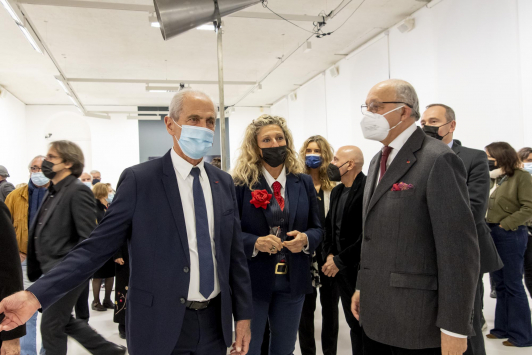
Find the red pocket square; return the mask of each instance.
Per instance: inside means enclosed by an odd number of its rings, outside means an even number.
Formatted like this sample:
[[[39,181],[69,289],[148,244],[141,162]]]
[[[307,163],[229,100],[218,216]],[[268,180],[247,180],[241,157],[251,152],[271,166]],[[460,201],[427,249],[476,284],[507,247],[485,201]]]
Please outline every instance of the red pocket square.
[[[393,185],[391,191],[401,191],[410,190],[414,188],[415,187],[411,184],[407,184],[402,182],[394,184]]]

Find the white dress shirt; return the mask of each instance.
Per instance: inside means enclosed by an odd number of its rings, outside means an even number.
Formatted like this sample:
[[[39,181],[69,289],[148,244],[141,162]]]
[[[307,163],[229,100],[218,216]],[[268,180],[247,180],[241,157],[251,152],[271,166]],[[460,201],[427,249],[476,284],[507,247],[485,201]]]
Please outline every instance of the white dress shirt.
[[[398,153],[402,148],[407,141],[416,130],[417,126],[414,122],[409,127],[398,136],[388,146],[393,148],[388,157],[387,164],[386,163],[387,170]],[[441,332],[454,337],[461,338],[467,338],[467,336],[458,334],[442,329],[441,328]],[[379,182],[378,177],[376,182],[375,187],[376,188]],[[380,166],[379,168],[377,176],[380,176]],[[452,141],[450,146],[452,148]]]
[[[200,181],[204,196],[206,206],[214,267],[214,289],[211,295],[206,299],[200,292],[199,258],[196,231],[196,223],[194,206],[193,185],[194,178],[190,173],[194,166],[181,157],[172,148],[171,155],[172,163],[175,171],[181,200],[188,240],[190,256],[190,280],[187,301],[204,301],[216,297],[220,292],[220,287],[217,272],[217,264],[215,251],[214,230],[214,211],[212,194],[209,179],[204,167],[203,159],[197,166],[200,170]]]

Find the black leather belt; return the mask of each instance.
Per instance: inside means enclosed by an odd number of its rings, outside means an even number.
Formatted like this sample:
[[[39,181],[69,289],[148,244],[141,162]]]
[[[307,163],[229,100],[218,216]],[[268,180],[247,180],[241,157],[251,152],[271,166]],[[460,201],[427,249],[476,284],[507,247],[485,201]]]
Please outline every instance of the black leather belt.
[[[208,308],[210,304],[214,303],[219,297],[219,296],[216,297],[210,300],[204,301],[188,301],[185,303],[186,307],[187,308],[191,310],[202,310]]]

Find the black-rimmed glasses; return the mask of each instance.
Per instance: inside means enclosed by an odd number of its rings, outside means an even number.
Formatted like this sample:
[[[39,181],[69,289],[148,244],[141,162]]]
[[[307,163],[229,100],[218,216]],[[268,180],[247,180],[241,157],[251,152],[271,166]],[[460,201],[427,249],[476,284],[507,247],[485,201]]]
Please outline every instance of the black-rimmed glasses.
[[[397,104],[402,104],[406,105],[411,108],[414,108],[410,104],[403,102],[380,102],[374,101],[376,102],[371,102],[370,105],[361,105],[361,111],[363,115],[365,112],[369,112],[376,113],[380,110],[383,109],[383,105],[392,103]]]

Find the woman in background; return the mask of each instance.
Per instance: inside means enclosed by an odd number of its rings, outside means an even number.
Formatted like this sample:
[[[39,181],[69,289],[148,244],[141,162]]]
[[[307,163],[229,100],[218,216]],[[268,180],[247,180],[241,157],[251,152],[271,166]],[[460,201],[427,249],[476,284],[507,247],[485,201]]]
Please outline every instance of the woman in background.
[[[486,151],[490,168],[491,186],[489,205],[486,218],[498,252],[504,264],[504,268],[491,273],[496,287],[497,299],[495,317],[495,326],[486,337],[490,339],[507,339],[502,345],[523,347],[532,346],[532,327],[531,314],[526,293],[523,284],[524,253],[527,247],[528,237],[528,231],[526,224],[532,217],[532,178],[530,174],[520,168],[521,162],[515,150],[507,142],[495,142],[486,147]]]
[[[114,259],[110,259],[94,274],[92,282],[93,294],[94,299],[91,308],[96,311],[105,311],[108,309],[114,309],[115,306],[110,297],[113,288],[115,271]],[[97,223],[99,224],[103,218],[110,204],[111,200],[109,191],[110,187],[103,183],[96,183],[93,187],[93,191],[96,201],[96,211]],[[101,287],[103,281],[105,281],[105,297],[102,304],[99,296]]]
[[[339,326],[339,307],[339,291],[334,278],[324,276],[322,268],[326,261],[322,253],[322,244],[321,242],[313,256],[311,267],[311,272],[314,288],[313,293],[306,295],[301,316],[299,328],[299,341],[302,355],[316,355],[316,346],[314,330],[314,315],[316,307],[317,290],[320,289],[320,301],[322,308],[322,325],[321,342],[324,355],[336,355]],[[335,183],[330,181],[327,174],[327,167],[334,157],[333,149],[325,138],[319,135],[308,137],[299,152],[299,157],[304,167],[304,172],[311,176],[316,191],[320,222],[323,228],[325,225],[325,219],[329,210],[330,195]]]

